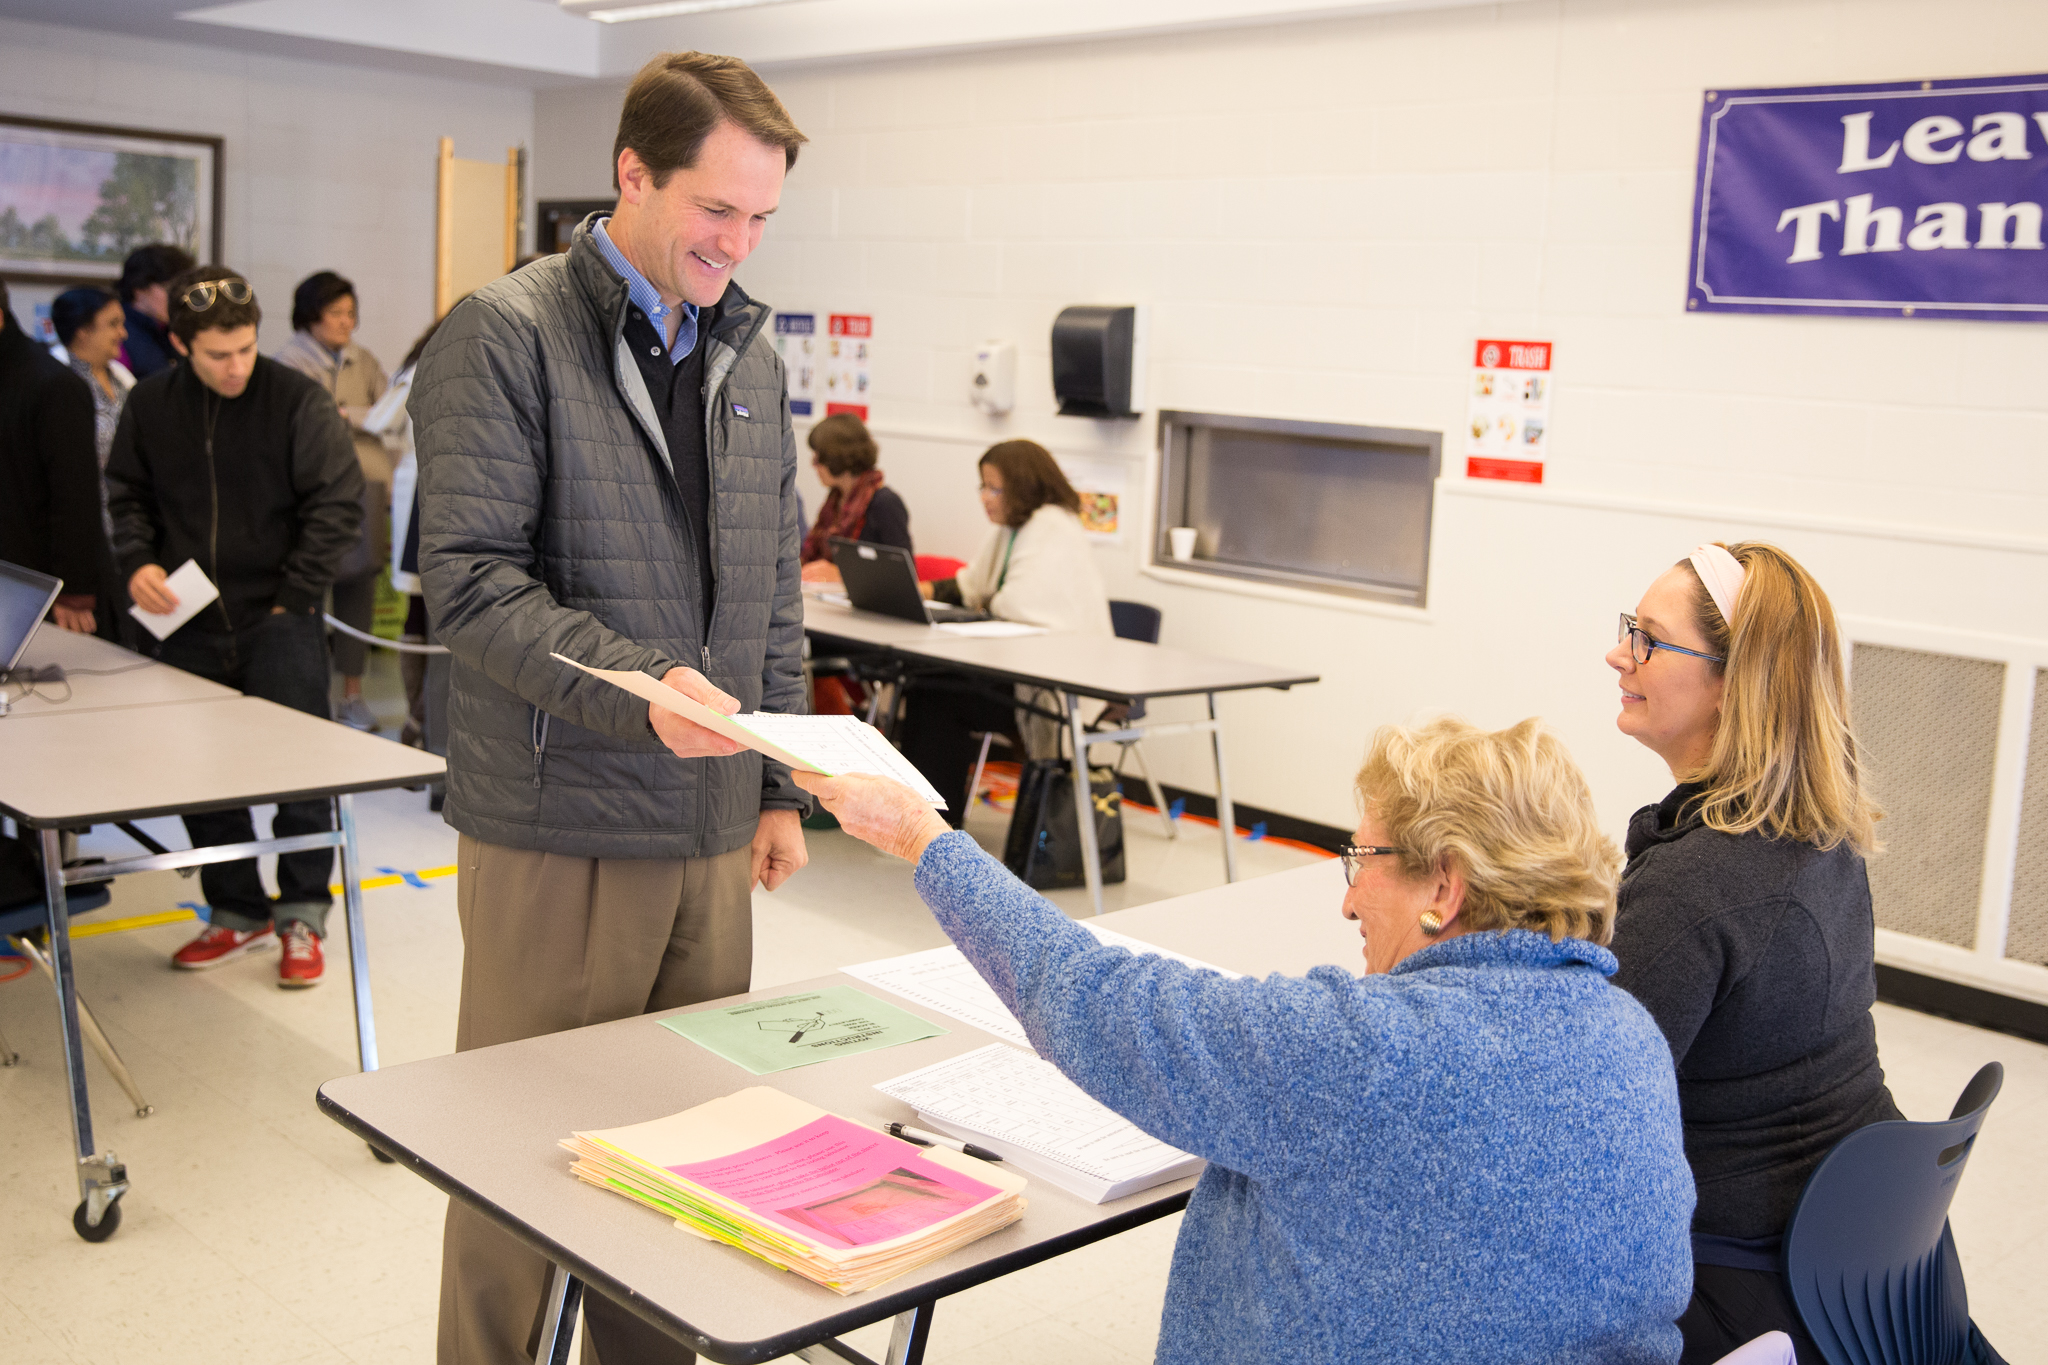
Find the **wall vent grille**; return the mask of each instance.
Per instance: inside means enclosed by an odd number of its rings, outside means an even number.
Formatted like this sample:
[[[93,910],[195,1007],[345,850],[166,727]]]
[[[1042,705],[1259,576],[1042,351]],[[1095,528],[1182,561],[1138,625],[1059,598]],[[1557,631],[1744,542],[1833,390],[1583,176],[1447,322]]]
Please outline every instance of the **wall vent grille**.
[[[2036,672],[2026,773],[2023,788],[2018,846],[2005,956],[2010,959],[2048,965],[2048,668]]]
[[[1880,927],[1969,949],[1975,944],[1995,766],[2005,664],[1859,642],[1853,650],[1853,722],[1868,765],[1873,793],[1887,814],[1877,829],[1885,850],[1869,862],[1875,920]]]

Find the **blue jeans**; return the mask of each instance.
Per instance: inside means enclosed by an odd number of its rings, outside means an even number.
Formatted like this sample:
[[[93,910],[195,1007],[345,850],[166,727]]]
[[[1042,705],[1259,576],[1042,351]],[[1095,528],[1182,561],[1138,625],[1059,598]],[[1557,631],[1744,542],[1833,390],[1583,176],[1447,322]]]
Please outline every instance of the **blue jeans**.
[[[331,721],[325,630],[317,613],[273,613],[256,624],[233,632],[202,632],[189,625],[159,645],[157,657],[162,662],[260,698]],[[299,920],[324,937],[326,915],[333,901],[328,882],[334,866],[333,850],[325,848],[278,855],[278,896],[274,903],[264,890],[255,859],[205,865],[200,880],[213,923],[247,932]],[[183,816],[191,843],[196,847],[246,842],[256,838],[250,809],[238,808]],[[271,837],[327,832],[333,828],[330,800],[320,799],[279,803]]]

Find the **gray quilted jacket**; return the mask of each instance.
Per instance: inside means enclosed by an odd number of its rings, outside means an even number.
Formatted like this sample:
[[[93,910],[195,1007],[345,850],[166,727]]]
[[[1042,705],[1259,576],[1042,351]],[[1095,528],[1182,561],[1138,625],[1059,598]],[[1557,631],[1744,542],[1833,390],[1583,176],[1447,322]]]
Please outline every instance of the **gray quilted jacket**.
[[[681,760],[653,736],[646,702],[549,658],[555,652],[597,667],[660,675],[679,664],[698,668],[748,710],[803,710],[796,460],[781,363],[761,331],[770,311],[731,285],[706,340],[705,393],[715,614],[706,628],[703,592],[660,421],[623,337],[628,291],[591,241],[586,221],[566,254],[548,257],[480,289],[453,308],[421,358],[408,405],[415,432],[421,495],[420,567],[435,634],[452,652],[446,820],[457,829],[490,843],[588,857],[707,857],[747,845],[763,808],[808,808],[785,768],[753,754]]]

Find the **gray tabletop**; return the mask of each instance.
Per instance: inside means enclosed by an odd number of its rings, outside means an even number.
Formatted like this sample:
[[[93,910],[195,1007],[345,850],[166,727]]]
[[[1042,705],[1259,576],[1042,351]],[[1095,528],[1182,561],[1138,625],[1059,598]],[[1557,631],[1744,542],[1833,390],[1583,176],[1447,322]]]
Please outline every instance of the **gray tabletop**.
[[[989,1043],[988,1034],[923,1010],[951,1031],[935,1038],[758,1078],[642,1017],[331,1080],[319,1090],[322,1109],[442,1189],[486,1211],[580,1276],[723,1362],[765,1361],[826,1335],[838,1335],[1181,1208],[1193,1181],[1180,1181],[1097,1207],[1034,1179],[1021,1221],[939,1261],[866,1293],[844,1298],[732,1249],[698,1240],[648,1209],[577,1182],[557,1141],[570,1133],[656,1118],[753,1085],[771,1085],[862,1123],[910,1120],[912,1111],[871,1088],[876,1082]],[[1326,961],[1357,969],[1359,938],[1338,913],[1343,883],[1335,861],[1106,916],[1106,926],[1238,971],[1298,973]],[[705,1009],[827,985],[871,987],[837,974],[692,1008]]]
[[[807,600],[805,631],[887,648],[911,661],[969,669],[998,681],[1020,683],[1111,701],[1265,688],[1282,688],[1319,681],[1315,673],[1191,652],[1132,640],[1058,632],[1001,638],[965,638],[932,627]]]
[[[223,689],[220,697],[76,712],[55,706],[46,714],[0,717],[0,811],[34,828],[65,827],[388,788],[424,782],[444,775],[444,759],[259,699]],[[108,680],[120,682],[148,676],[145,671]]]
[[[60,666],[66,670],[67,682],[43,684],[13,703],[9,714],[0,724],[21,718],[240,696],[235,690],[142,656],[105,640],[65,631],[47,624],[39,630],[22,657],[19,667]]]

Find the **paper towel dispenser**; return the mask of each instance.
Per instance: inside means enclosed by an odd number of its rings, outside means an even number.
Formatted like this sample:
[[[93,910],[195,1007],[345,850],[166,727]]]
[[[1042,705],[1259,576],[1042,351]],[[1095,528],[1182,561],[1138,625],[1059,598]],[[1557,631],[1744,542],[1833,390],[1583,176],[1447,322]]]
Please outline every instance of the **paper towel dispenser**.
[[[1143,333],[1140,309],[1127,305],[1078,305],[1065,308],[1056,316],[1051,333],[1052,374],[1059,415],[1105,418],[1135,418],[1142,407]]]

